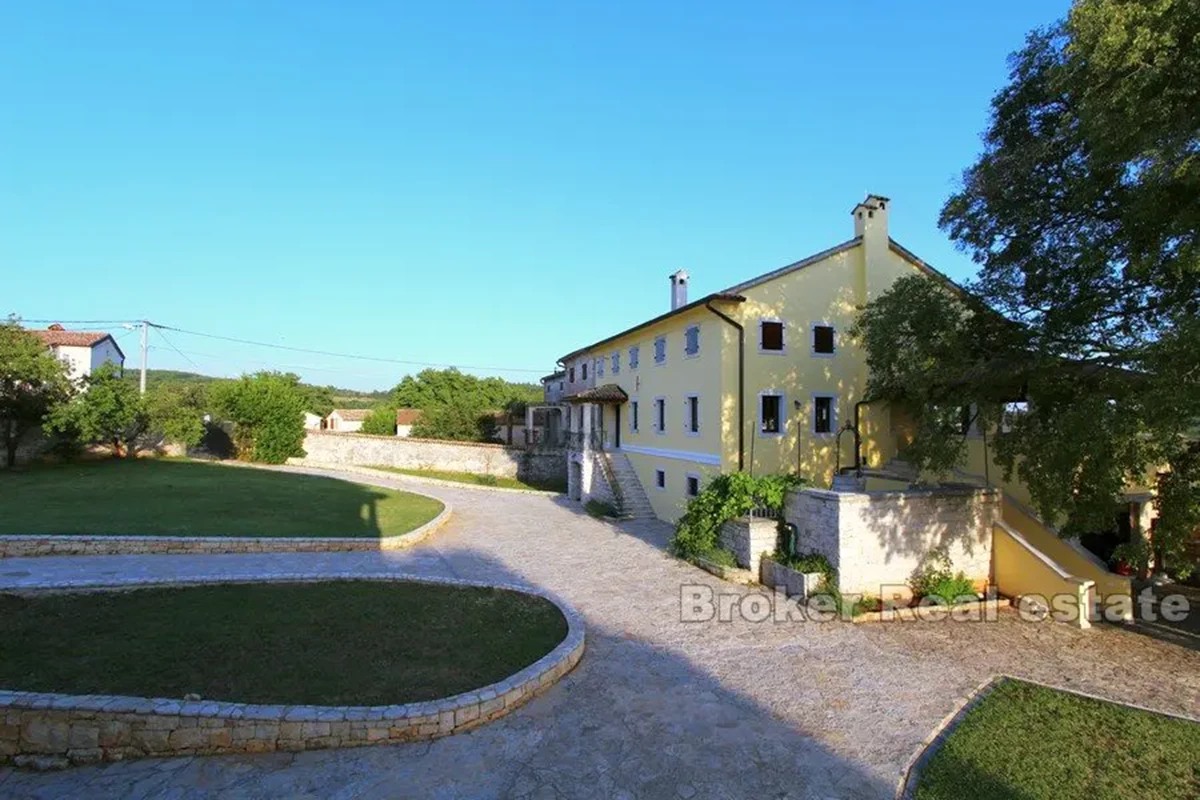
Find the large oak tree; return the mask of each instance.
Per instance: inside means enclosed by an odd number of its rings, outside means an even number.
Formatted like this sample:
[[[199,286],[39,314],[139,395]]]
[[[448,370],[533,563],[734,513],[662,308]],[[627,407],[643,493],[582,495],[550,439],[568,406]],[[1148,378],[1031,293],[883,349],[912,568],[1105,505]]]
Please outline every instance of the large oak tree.
[[[872,368],[871,392],[909,406],[919,421],[911,456],[923,466],[945,469],[961,455],[957,408],[974,405],[997,435],[993,444],[1000,462],[1028,484],[1040,512],[1070,535],[1107,526],[1128,482],[1139,483],[1160,464],[1171,466],[1168,491],[1160,492],[1155,547],[1181,573],[1186,541],[1200,519],[1200,461],[1194,452],[1200,408],[1200,0],[1077,0],[1065,21],[1034,33],[1011,59],[1010,82],[995,97],[982,153],[944,207],[940,224],[980,268],[966,295],[956,297],[916,279],[904,281],[866,310],[860,323]],[[1026,412],[998,426],[1002,401],[1028,400]]]

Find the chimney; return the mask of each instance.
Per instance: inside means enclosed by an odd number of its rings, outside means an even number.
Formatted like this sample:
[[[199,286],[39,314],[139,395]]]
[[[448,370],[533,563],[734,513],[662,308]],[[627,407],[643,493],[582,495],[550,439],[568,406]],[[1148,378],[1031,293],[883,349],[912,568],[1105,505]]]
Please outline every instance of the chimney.
[[[892,282],[889,260],[890,241],[888,227],[888,219],[891,202],[889,198],[869,193],[864,200],[855,206],[852,212],[855,237],[862,240],[862,258],[859,276],[856,282],[857,305],[864,305],[879,296]]]
[[[862,237],[866,239],[874,235],[878,236],[886,243],[888,235],[888,211],[891,199],[870,193],[863,201],[856,205],[852,212],[854,219],[854,233],[856,237]]]
[[[677,309],[687,304],[687,287],[689,276],[687,272],[683,270],[679,270],[669,276],[671,283],[671,310]]]

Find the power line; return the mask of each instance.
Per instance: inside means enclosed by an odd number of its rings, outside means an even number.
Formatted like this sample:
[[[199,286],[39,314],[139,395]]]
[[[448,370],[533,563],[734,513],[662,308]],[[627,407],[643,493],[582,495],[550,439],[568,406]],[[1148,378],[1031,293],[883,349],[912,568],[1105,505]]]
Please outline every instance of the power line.
[[[381,380],[380,375],[373,375],[341,369],[300,364],[292,364],[248,358],[232,357],[190,350],[186,351],[176,351],[182,354],[186,353],[198,358],[215,361],[227,365],[231,364],[254,365],[275,369],[299,370],[309,372],[330,373],[343,376],[360,378],[368,380]],[[151,345],[149,350],[165,353],[169,351],[159,346]],[[205,369],[198,366],[197,369]]]
[[[233,337],[188,330],[156,323],[150,323],[153,327],[166,329],[184,334],[237,343],[303,353],[384,363],[389,363],[410,366],[435,367],[453,367],[470,370],[509,372],[541,373],[545,370],[540,369],[448,364],[397,359],[343,353],[242,339]]]
[[[196,369],[202,369],[199,365],[171,342],[169,338],[167,338],[160,327],[156,325],[151,325],[154,327],[156,334],[166,342],[171,348],[173,350],[181,356]]]

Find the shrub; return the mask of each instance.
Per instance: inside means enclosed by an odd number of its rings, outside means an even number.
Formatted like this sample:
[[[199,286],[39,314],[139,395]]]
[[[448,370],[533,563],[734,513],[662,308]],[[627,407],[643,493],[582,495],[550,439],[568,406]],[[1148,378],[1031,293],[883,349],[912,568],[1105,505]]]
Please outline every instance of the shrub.
[[[84,379],[85,391],[80,392],[69,402],[56,406],[50,413],[45,426],[47,431],[74,438],[81,444],[110,444],[115,457],[134,454],[133,442],[146,430],[148,423],[145,402],[135,385],[123,379],[117,367],[107,362],[96,369]]]
[[[364,419],[360,432],[364,434],[388,436],[394,436],[396,432],[396,411],[389,407],[380,406],[373,409],[369,415]]]
[[[734,568],[739,566],[733,552],[727,549],[719,547],[715,548],[699,556],[707,561],[720,566]]]
[[[412,429],[412,436],[417,438],[485,442],[490,441],[494,438],[496,430],[494,415],[481,412],[469,403],[458,399],[444,404],[433,406],[423,409],[421,415],[414,423]]]
[[[937,547],[928,552],[909,583],[916,596],[935,598],[950,604],[958,602],[963,598],[976,599],[977,595],[973,584],[962,571],[952,572],[952,563],[945,548]]]
[[[718,475],[710,481],[699,494],[690,501],[671,542],[672,552],[681,558],[695,558],[716,549],[720,526],[726,521],[746,514],[756,507],[763,507],[781,513],[786,491],[806,482],[801,476],[791,474],[755,477],[747,473],[737,472]]]
[[[234,441],[239,457],[267,463],[282,463],[291,457],[303,456],[305,395],[296,376],[274,372],[262,372],[252,375],[244,375],[240,380],[223,382],[212,388],[212,403],[216,412],[234,424]]]

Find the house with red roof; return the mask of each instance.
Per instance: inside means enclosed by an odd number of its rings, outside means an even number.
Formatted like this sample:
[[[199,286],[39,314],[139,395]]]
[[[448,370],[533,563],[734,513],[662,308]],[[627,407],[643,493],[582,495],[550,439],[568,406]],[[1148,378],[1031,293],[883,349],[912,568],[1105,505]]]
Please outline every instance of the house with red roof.
[[[66,363],[69,377],[73,379],[83,378],[105,363],[112,363],[123,370],[125,356],[111,335],[105,332],[77,331],[67,330],[61,325],[55,324],[44,330],[28,330],[31,334],[42,340],[54,355]]]

